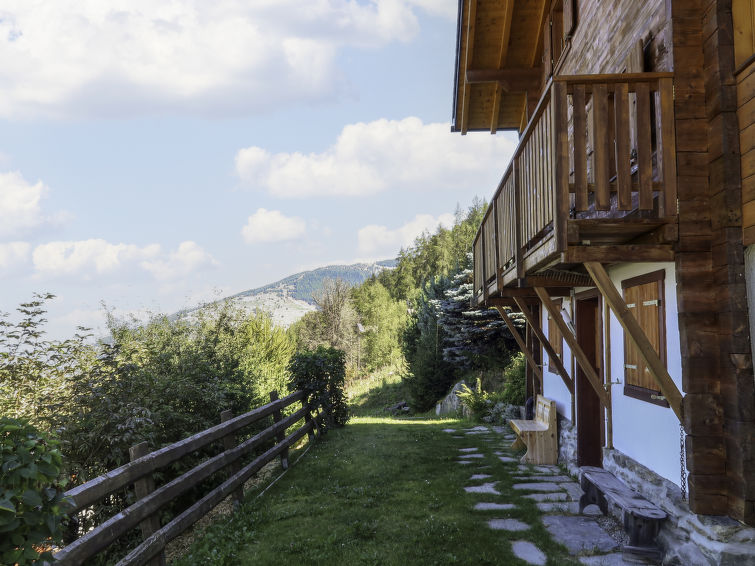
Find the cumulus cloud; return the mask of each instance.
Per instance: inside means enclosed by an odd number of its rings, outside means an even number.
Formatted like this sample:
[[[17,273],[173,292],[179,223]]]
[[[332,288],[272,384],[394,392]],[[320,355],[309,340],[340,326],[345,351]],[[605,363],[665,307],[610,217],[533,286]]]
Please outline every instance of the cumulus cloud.
[[[199,245],[192,241],[183,241],[175,251],[170,253],[166,259],[160,259],[150,260],[142,262],[142,267],[151,273],[156,279],[164,281],[184,277],[194,272],[207,269],[217,265],[217,261]]]
[[[31,2],[27,0],[5,0],[0,15],[0,59],[4,62],[0,71],[0,117],[121,115],[162,110],[215,113],[249,112],[262,109],[290,100],[315,100],[332,96],[339,83],[337,52],[344,47],[368,48],[411,39],[418,32],[417,9],[449,18],[453,0],[371,0],[363,3],[352,0],[259,0],[253,3],[246,0],[174,0],[166,3],[149,0],[124,0]]]
[[[369,225],[360,229],[358,233],[358,248],[361,253],[370,255],[374,257],[395,256],[401,248],[411,246],[417,237],[426,231],[433,233],[439,225],[448,228],[452,227],[455,219],[453,214],[442,214],[437,217],[427,214],[420,214],[399,228],[391,229],[383,225]]]
[[[0,237],[12,235],[28,231],[43,224],[48,220],[42,212],[41,202],[48,189],[40,180],[33,184],[27,181],[18,171],[14,172],[0,173]]]
[[[10,242],[6,243],[0,243],[0,271],[6,271],[14,269],[26,263],[29,259],[31,249],[31,245],[26,242]]]
[[[321,153],[271,153],[263,148],[252,146],[238,151],[235,160],[236,171],[244,184],[252,188],[266,191],[277,197],[344,196],[363,196],[392,189],[405,190],[434,190],[488,187],[495,181],[490,172],[498,175],[514,150],[516,141],[506,136],[463,136],[449,134],[449,124],[439,123],[425,124],[415,116],[400,120],[377,120],[370,123],[358,123],[345,126],[334,144]]]
[[[303,236],[306,231],[306,223],[301,217],[288,217],[276,210],[267,210],[260,207],[254,214],[250,215],[241,232],[245,242],[249,244],[281,242],[295,240]]]
[[[88,278],[94,275],[103,275],[115,272],[127,265],[157,256],[160,251],[160,245],[152,244],[142,247],[131,244],[113,244],[101,239],[89,239],[78,241],[55,241],[39,245],[33,250],[33,262],[36,271],[41,274],[56,276],[76,275]]]

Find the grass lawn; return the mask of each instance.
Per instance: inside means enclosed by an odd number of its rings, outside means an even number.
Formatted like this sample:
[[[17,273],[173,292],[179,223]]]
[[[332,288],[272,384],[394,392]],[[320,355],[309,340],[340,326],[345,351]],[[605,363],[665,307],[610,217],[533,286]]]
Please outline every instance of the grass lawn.
[[[522,497],[511,488],[513,464],[504,464],[491,452],[501,449],[501,441],[486,443],[472,437],[455,439],[441,429],[468,425],[453,419],[356,417],[344,428],[330,432],[260,498],[251,490],[239,511],[212,524],[176,565],[306,564],[359,565],[503,564],[508,565],[526,564],[512,555],[511,540],[530,540],[548,555],[548,565],[577,565],[564,548],[553,542],[537,517],[541,516],[533,501]],[[485,472],[492,475],[502,495],[466,494],[463,489],[477,466],[458,465],[459,448],[477,446],[485,456]],[[486,524],[487,518],[518,518],[532,526],[525,532],[492,531]],[[517,507],[510,511],[473,511],[473,505],[480,501],[516,503]]]

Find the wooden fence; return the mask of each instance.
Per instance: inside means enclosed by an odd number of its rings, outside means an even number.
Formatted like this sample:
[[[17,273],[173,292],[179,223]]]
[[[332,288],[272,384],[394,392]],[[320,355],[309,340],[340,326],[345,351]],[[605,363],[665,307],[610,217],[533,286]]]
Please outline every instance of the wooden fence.
[[[306,393],[301,391],[279,399],[276,391],[270,394],[271,402],[242,415],[233,418],[227,410],[222,415],[220,424],[153,452],[146,454],[146,442],[131,448],[132,461],[70,490],[66,494],[72,505],[69,514],[80,512],[119,489],[134,485],[136,500],[132,505],[108,519],[55,554],[55,566],[76,566],[84,564],[92,557],[106,549],[130,530],[140,526],[144,541],[119,562],[118,566],[164,564],[164,549],[167,543],[182,533],[230,495],[238,502],[243,496],[243,484],[265,465],[280,456],[282,467],[288,468],[288,449],[306,434],[312,442],[316,431],[321,434],[324,415],[305,403]],[[159,510],[179,496],[223,469],[230,471],[228,478],[161,528],[158,517]],[[151,476],[154,472],[204,447],[218,442],[222,444],[223,451],[156,489]],[[244,428],[271,415],[274,423],[240,444],[235,438]],[[274,445],[245,465],[240,460],[271,439]],[[282,409],[301,401],[303,407],[286,417],[282,416]],[[287,435],[286,431],[303,419],[305,423]]]

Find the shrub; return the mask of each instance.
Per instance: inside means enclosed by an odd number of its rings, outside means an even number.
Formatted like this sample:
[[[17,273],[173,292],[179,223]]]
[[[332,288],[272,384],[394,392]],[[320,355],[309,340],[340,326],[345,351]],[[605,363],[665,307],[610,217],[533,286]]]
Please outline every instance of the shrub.
[[[0,460],[2,464],[0,471],[0,563],[5,564],[34,564],[43,560],[52,561],[52,555],[48,547],[62,538],[61,524],[64,517],[63,482],[59,480],[62,458],[56,442],[37,430],[27,422],[2,416],[0,420]]]
[[[307,402],[316,405],[321,405],[326,415],[328,427],[333,426],[337,427],[345,425],[349,417],[349,412],[344,391],[345,371],[345,355],[343,351],[330,347],[318,346],[316,350],[305,350],[294,355],[289,366],[291,374],[291,390],[302,390],[308,393]]]
[[[526,362],[523,354],[519,353],[513,357],[510,363],[504,370],[504,382],[501,400],[506,403],[514,405],[524,405],[526,396]]]

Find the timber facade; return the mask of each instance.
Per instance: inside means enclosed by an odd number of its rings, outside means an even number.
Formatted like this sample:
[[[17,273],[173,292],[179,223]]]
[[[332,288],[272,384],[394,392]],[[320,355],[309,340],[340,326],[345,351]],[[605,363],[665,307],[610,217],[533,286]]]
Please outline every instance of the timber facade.
[[[526,336],[520,338],[530,364],[529,390],[555,399],[561,416],[577,426],[576,465],[601,466],[606,449],[620,451],[681,488],[687,488],[690,510],[701,515],[724,515],[755,525],[755,398],[747,282],[755,279],[755,233],[755,11],[752,0],[460,0],[452,132],[518,130],[520,138],[509,165],[501,166],[501,177],[474,243],[474,304],[497,308],[506,321],[508,310],[523,311],[528,322]]]

